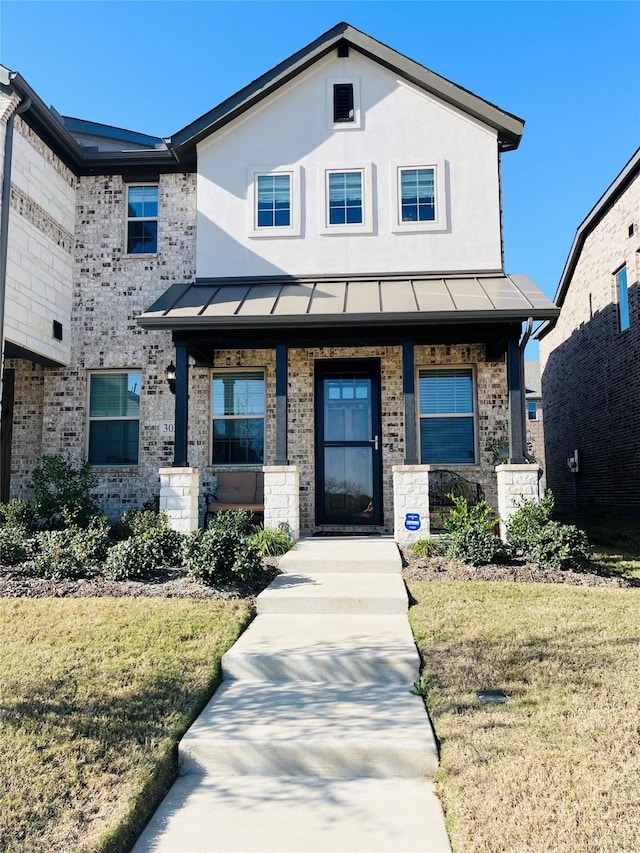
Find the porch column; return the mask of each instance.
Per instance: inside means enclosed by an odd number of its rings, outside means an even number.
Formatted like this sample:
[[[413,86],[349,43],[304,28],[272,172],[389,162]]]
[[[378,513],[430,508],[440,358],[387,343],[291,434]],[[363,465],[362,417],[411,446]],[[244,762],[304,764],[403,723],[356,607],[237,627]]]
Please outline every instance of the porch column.
[[[403,397],[404,403],[404,418],[405,452],[404,465],[418,465],[417,446],[415,394],[415,370],[414,347],[413,341],[405,341],[402,346]]]
[[[288,432],[287,412],[288,404],[288,347],[286,343],[276,344],[276,398],[275,421],[275,466],[288,466],[288,444],[287,440]]]
[[[298,540],[300,535],[300,508],[299,489],[300,469],[294,465],[263,466],[264,478],[264,528],[284,528],[294,540]]]
[[[175,392],[175,422],[173,467],[182,468],[188,466],[187,455],[188,400],[188,349],[185,343],[176,343],[176,369]]]
[[[507,343],[507,373],[509,408],[509,463],[513,465],[526,463],[524,440],[524,393],[521,361],[522,357],[518,338],[510,338]]]
[[[500,534],[502,539],[506,541],[506,527],[510,518],[517,510],[523,501],[539,501],[538,489],[539,467],[534,464],[504,464],[496,466],[498,497],[498,510],[500,522]]]
[[[393,469],[394,536],[398,543],[408,543],[430,537],[429,477],[430,465],[395,465]]]
[[[198,529],[199,515],[198,499],[199,491],[199,469],[173,467],[160,469],[160,502],[159,509],[167,515],[170,527],[178,532],[187,533]]]

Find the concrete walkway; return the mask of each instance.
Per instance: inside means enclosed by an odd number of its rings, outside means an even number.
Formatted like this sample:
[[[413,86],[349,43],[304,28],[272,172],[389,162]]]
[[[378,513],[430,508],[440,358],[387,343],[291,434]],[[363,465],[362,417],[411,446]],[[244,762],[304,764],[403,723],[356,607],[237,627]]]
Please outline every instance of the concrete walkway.
[[[137,843],[133,853],[373,853],[446,853],[450,850],[442,813],[431,782],[437,767],[437,748],[421,698],[409,692],[419,672],[419,659],[407,620],[407,599],[397,547],[392,540],[352,538],[306,539],[280,560],[281,575],[257,598],[258,617],[223,658],[223,683],[179,744],[180,775]]]

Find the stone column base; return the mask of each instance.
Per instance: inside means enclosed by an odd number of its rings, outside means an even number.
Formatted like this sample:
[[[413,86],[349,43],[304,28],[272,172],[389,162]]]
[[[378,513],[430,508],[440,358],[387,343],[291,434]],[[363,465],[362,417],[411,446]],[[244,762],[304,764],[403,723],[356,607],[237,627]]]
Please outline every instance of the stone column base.
[[[160,468],[160,511],[166,512],[171,528],[184,534],[199,528],[199,522],[198,498],[199,494],[199,470],[195,468],[185,467]]]
[[[396,541],[403,544],[430,537],[429,492],[429,479],[430,465],[395,465],[393,469],[394,533]]]
[[[275,528],[283,526],[294,540],[298,540],[300,536],[300,508],[299,485],[300,472],[297,466],[286,466],[264,466],[264,526]]]
[[[539,500],[538,485],[539,466],[532,464],[505,464],[496,466],[498,497],[498,510],[500,521],[500,536],[506,542],[506,526],[509,519],[519,507],[524,500]]]

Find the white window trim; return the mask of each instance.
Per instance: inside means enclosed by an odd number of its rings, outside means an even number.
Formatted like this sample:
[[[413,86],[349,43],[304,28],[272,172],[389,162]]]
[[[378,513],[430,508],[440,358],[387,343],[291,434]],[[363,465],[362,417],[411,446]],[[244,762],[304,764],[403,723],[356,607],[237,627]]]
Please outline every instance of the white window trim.
[[[254,468],[258,465],[266,465],[267,449],[266,445],[267,395],[267,369],[262,366],[248,366],[244,367],[236,367],[214,368],[210,370],[209,381],[210,404],[209,409],[209,439],[208,466],[220,469]],[[263,419],[263,463],[221,463],[213,461],[214,439],[214,431],[213,426],[214,420],[236,420],[241,419]],[[231,415],[215,416],[213,412],[213,381],[215,376],[224,373],[255,373],[262,372],[263,380],[263,415]]]
[[[160,186],[158,182],[140,182],[125,183],[125,200],[124,211],[125,215],[124,232],[124,257],[128,259],[147,258],[158,256],[160,231]],[[128,214],[128,193],[131,188],[144,187],[148,186],[156,187],[158,191],[158,215],[155,217],[130,217]],[[129,222],[157,222],[156,241],[156,252],[138,253],[132,253],[128,251],[128,226]]]
[[[464,363],[448,364],[430,364],[416,365],[414,381],[416,406],[416,422],[418,459],[422,459],[420,436],[420,421],[424,418],[438,418],[451,417],[470,418],[469,413],[448,413],[425,415],[420,414],[419,380],[421,371],[427,370],[432,371],[455,369],[471,370],[472,384],[474,447],[474,461],[466,462],[437,463],[433,462],[421,463],[431,465],[436,467],[449,466],[453,468],[460,467],[471,467],[478,466],[480,458],[479,451],[478,416],[478,397],[477,374],[475,365]]]
[[[360,78],[356,76],[344,77],[328,78],[326,82],[326,93],[327,127],[329,130],[340,131],[349,131],[362,129],[362,119],[360,95]],[[334,104],[333,100],[334,92],[334,84],[351,84],[353,88],[354,112],[354,121],[334,122],[333,117]]]
[[[85,459],[89,459],[90,426],[92,422],[119,421],[137,421],[139,425],[138,442],[138,463],[124,463],[120,464],[114,463],[103,464],[90,463],[92,468],[97,468],[101,469],[112,468],[122,469],[127,468],[138,468],[140,464],[141,447],[140,443],[142,420],[142,392],[140,396],[140,410],[137,417],[129,416],[120,416],[92,417],[90,413],[91,376],[95,375],[140,373],[141,391],[142,389],[142,369],[138,367],[121,367],[123,368],[93,369],[87,371],[86,382],[86,414],[85,449]]]
[[[346,234],[373,234],[374,226],[373,195],[372,163],[359,164],[342,164],[338,166],[324,166],[319,169],[318,178],[319,185],[318,194],[322,207],[319,214],[320,227],[318,232],[323,235]],[[363,223],[329,225],[329,175],[333,173],[360,172],[362,176],[362,196]]]
[[[395,188],[395,208],[392,221],[392,232],[399,233],[440,232],[448,230],[448,201],[446,192],[445,169],[445,160],[430,161],[417,164],[405,163],[407,162],[392,164],[391,186]],[[431,221],[413,222],[403,222],[401,216],[402,207],[401,192],[401,171],[415,169],[434,169],[435,207],[435,219]]]
[[[299,237],[301,233],[301,210],[302,206],[301,191],[301,170],[299,166],[266,167],[252,166],[248,169],[249,238],[274,238]],[[290,226],[257,227],[257,185],[259,176],[270,176],[273,175],[289,175],[290,179],[291,195],[290,199],[291,207]]]

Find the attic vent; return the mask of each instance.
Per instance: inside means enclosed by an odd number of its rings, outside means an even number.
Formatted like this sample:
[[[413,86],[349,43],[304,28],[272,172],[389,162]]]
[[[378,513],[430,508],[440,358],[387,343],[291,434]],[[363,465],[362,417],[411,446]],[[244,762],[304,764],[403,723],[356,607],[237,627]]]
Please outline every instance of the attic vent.
[[[343,39],[338,43],[337,48],[337,53],[339,58],[347,58],[349,55],[349,43]]]
[[[61,341],[63,338],[63,329],[62,325],[59,321],[53,320],[52,325],[52,334],[54,339]]]
[[[354,95],[352,83],[341,83],[339,84],[334,84],[333,91],[333,117],[334,123],[343,122],[354,122]]]

